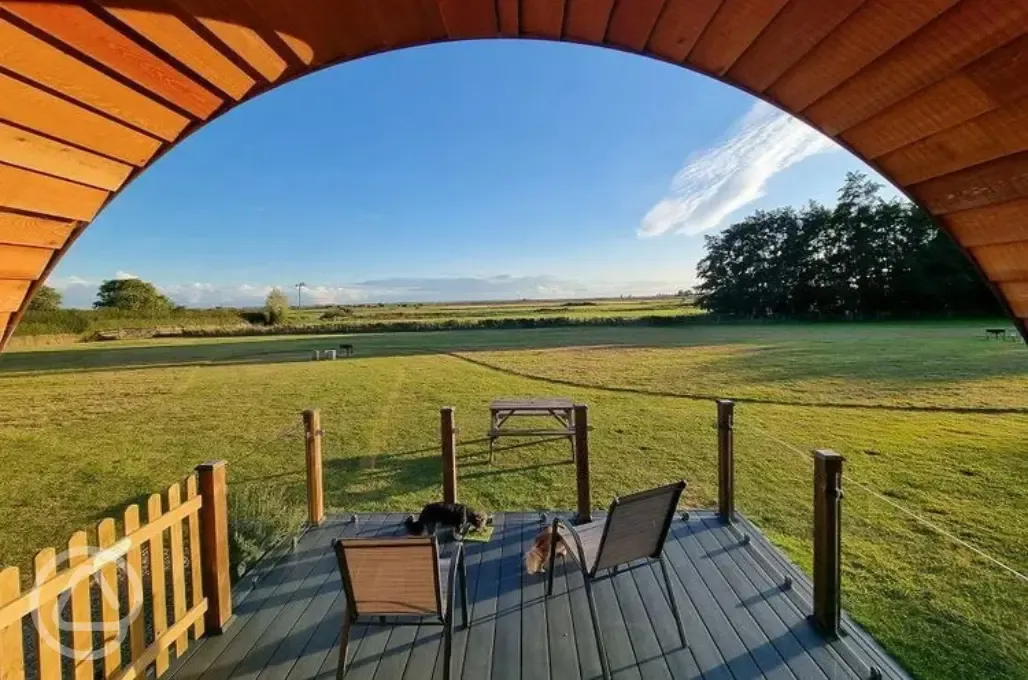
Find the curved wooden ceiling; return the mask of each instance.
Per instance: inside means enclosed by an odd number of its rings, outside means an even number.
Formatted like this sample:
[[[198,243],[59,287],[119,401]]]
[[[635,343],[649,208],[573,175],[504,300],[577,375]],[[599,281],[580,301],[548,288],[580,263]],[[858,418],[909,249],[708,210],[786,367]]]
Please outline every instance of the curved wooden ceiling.
[[[321,67],[392,49],[456,39],[530,37],[607,46],[679,64],[758,95],[814,125],[856,153],[930,211],[975,262],[1028,333],[1028,0],[0,0],[0,326],[5,344],[32,293],[91,220],[126,183],[189,132],[251,97]]]

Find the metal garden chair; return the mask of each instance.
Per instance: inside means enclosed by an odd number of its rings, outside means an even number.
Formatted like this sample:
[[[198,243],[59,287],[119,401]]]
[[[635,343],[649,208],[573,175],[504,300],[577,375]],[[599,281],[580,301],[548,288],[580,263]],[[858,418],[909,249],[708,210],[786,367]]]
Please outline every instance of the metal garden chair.
[[[604,678],[610,678],[610,673],[591,585],[599,572],[613,569],[615,574],[618,566],[644,558],[659,560],[666,586],[671,610],[683,645],[687,644],[678,604],[663,554],[663,547],[681,495],[686,486],[684,480],[676,483],[613,500],[605,520],[586,523],[573,527],[559,518],[554,520],[549,565],[547,596],[552,595],[557,541],[562,541],[568,548],[568,553],[581,568]]]
[[[418,617],[436,616],[444,627],[444,679],[451,678],[452,638],[457,578],[461,594],[463,628],[468,626],[467,582],[463,543],[455,542],[455,553],[448,557],[440,558],[436,537],[420,537],[337,539],[332,544],[338,560],[347,602],[341,636],[337,680],[344,677],[349,633],[352,626],[362,616]],[[445,589],[442,580],[446,573]]]

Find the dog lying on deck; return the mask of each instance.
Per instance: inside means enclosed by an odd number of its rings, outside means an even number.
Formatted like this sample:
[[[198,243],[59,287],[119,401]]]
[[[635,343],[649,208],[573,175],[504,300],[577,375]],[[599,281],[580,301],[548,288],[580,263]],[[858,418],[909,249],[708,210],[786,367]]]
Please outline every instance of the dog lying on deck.
[[[409,532],[415,535],[422,535],[427,528],[430,534],[434,534],[438,527],[451,527],[458,533],[464,533],[469,527],[480,531],[489,521],[487,514],[473,509],[463,504],[438,502],[427,504],[421,512],[417,520],[412,515],[407,518],[404,523]]]
[[[553,528],[549,526],[537,535],[530,550],[525,555],[525,569],[528,574],[535,574],[541,572],[545,572],[550,556]],[[563,541],[559,540],[556,547],[556,554],[562,557],[567,554],[567,548]]]

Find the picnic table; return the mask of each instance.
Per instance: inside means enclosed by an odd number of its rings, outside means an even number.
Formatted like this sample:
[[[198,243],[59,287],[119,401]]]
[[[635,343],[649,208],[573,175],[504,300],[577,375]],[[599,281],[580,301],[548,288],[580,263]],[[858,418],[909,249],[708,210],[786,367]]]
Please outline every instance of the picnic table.
[[[490,458],[491,463],[494,458],[494,442],[502,436],[550,438],[555,437],[567,438],[570,442],[572,463],[576,457],[575,450],[574,403],[571,399],[561,398],[503,398],[493,400],[490,404],[490,429],[488,433]],[[542,427],[512,428],[507,425],[513,418],[524,417],[541,417],[551,417],[556,422],[556,426]]]
[[[986,339],[990,339],[995,338],[1001,340],[1010,339],[1016,341],[1019,339],[1019,335],[1016,330],[1012,330],[1005,328],[985,328],[986,335]]]

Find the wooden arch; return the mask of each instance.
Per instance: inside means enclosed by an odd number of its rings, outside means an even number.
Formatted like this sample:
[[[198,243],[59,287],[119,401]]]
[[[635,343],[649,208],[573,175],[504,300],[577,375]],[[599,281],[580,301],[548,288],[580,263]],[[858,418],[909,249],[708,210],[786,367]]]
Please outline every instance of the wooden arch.
[[[187,134],[245,100],[319,68],[379,52],[428,43],[472,38],[529,37],[607,46],[678,64],[752,93],[801,118],[853,151],[931,212],[988,279],[1028,338],[1028,0],[0,0],[0,350],[6,343],[34,291],[93,218],[124,185]]]

